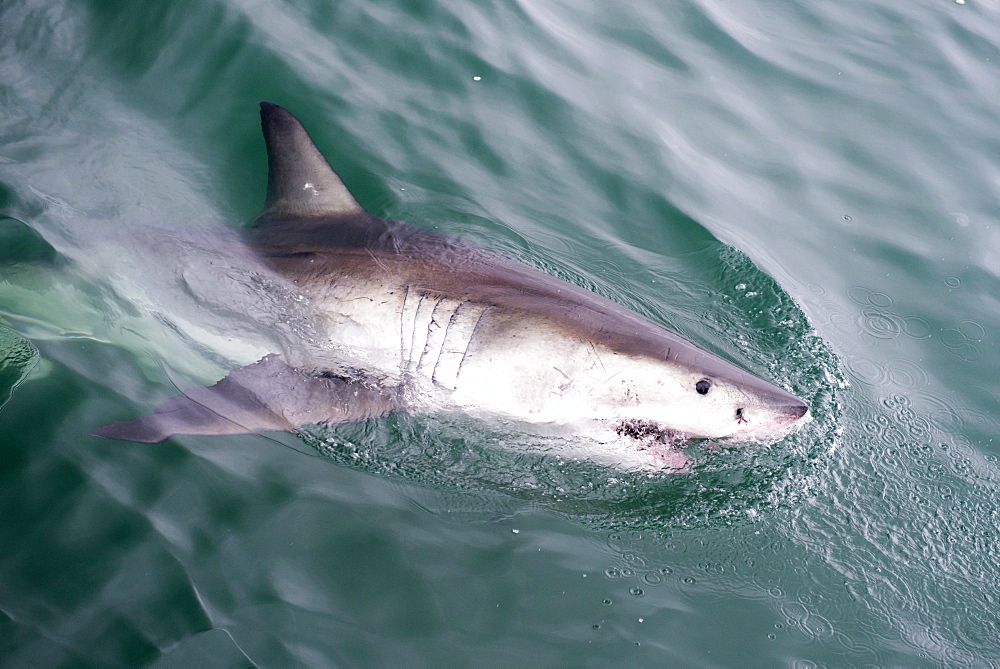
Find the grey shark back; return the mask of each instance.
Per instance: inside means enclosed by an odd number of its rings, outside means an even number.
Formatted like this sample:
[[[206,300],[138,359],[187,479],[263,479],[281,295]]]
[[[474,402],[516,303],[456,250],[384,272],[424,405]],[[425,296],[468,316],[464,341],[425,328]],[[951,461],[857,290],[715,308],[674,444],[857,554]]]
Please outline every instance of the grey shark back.
[[[246,232],[246,243],[275,275],[303,296],[320,318],[320,336],[288,353],[236,371],[211,389],[198,389],[157,409],[160,418],[113,424],[95,432],[103,436],[144,441],[173,434],[225,434],[296,428],[305,424],[363,420],[397,410],[416,412],[457,409],[479,416],[499,416],[529,424],[555,424],[570,433],[603,431],[629,448],[631,442],[667,444],[670,439],[733,436],[764,437],[790,430],[808,413],[807,405],[794,395],[705,350],[680,335],[594,293],[457,238],[369,214],[357,203],[291,112],[270,103],[260,103],[269,165],[267,196],[263,212]],[[239,403],[227,400],[238,386]]]

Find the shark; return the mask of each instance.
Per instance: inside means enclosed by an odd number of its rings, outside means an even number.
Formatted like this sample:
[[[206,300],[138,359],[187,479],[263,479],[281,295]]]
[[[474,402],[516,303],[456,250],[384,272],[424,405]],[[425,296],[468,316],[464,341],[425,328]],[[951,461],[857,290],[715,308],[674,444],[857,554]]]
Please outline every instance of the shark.
[[[794,429],[808,417],[808,405],[792,393],[703,348],[679,334],[615,302],[511,258],[456,237],[371,214],[356,201],[294,114],[278,105],[262,101],[259,109],[269,165],[264,211],[238,234],[248,256],[313,315],[315,326],[308,340],[233,370],[213,386],[192,388],[159,404],[151,414],[98,427],[92,434],[113,439],[155,444],[175,435],[227,435],[299,430],[304,427],[368,421],[396,412],[422,413],[448,411],[566,435],[587,435],[623,451],[651,451],[664,463],[680,445],[697,439],[778,437]]]

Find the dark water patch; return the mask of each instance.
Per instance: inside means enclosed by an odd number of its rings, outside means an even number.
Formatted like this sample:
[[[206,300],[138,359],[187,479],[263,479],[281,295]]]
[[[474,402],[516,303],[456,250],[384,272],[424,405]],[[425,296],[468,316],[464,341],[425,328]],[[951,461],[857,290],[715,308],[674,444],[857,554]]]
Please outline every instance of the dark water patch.
[[[45,263],[52,264],[58,257],[54,248],[37,232],[22,222],[12,218],[0,216],[0,270],[6,274],[9,270],[9,266],[21,263]]]

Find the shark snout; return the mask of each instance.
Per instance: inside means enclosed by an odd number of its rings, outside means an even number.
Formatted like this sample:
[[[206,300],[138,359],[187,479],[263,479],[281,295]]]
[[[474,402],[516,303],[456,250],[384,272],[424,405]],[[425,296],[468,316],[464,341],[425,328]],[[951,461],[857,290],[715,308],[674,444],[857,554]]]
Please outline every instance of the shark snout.
[[[792,421],[802,418],[807,412],[809,407],[803,402],[799,401],[793,404],[780,407],[780,409],[783,414],[787,416]]]
[[[809,410],[809,406],[797,396],[784,390],[775,389],[765,400],[768,409],[779,422],[788,423],[793,423],[806,415]]]
[[[773,415],[772,421],[778,426],[793,426],[801,419],[808,414],[809,408],[806,403],[793,396],[793,397],[779,404],[771,405],[770,409]]]
[[[736,409],[735,416],[738,426],[738,432],[745,435],[754,435],[776,431],[780,433],[796,425],[809,411],[808,405],[794,395],[784,393],[779,397],[773,397],[768,401],[756,407],[750,406]]]

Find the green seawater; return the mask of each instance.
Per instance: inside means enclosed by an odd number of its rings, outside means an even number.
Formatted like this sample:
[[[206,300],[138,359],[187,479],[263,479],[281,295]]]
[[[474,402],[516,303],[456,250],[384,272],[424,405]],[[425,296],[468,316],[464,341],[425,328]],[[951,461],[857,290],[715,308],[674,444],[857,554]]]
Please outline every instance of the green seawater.
[[[1000,6],[990,0],[765,2],[761,0],[414,2],[8,2],[0,3],[0,663],[4,666],[1000,666],[1000,345]],[[184,248],[195,230],[249,223],[262,205],[267,169],[256,106],[265,99],[296,112],[360,202],[374,213],[470,238],[626,305],[799,394],[811,404],[813,421],[776,443],[698,446],[693,471],[673,475],[624,472],[522,445],[517,436],[451,416],[406,416],[291,435],[175,438],[154,446],[108,441],[87,434],[99,424],[141,415],[185,385],[210,383],[226,373],[223,361],[172,327],[206,261],[144,244],[153,229]]]

